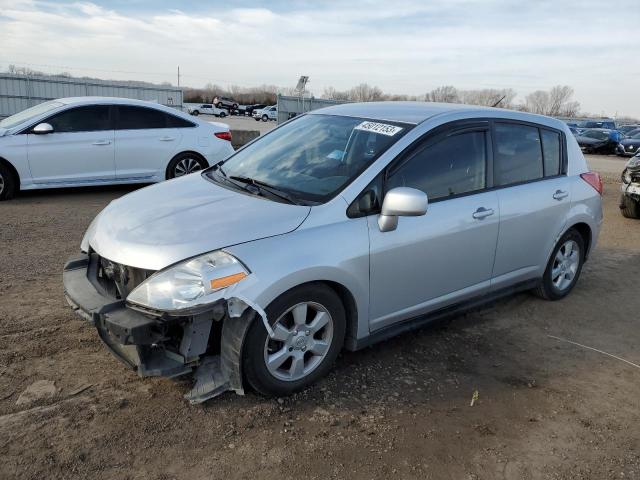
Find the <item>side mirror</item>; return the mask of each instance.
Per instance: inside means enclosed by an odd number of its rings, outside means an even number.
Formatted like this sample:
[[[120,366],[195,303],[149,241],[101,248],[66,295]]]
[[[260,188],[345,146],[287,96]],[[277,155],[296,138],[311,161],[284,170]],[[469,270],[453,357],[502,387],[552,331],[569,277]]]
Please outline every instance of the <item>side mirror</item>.
[[[381,232],[393,231],[397,228],[399,216],[422,216],[427,212],[428,202],[427,194],[417,189],[406,187],[399,187],[391,190],[385,195],[378,221],[379,228]]]
[[[48,123],[40,123],[33,128],[32,131],[33,134],[48,134],[53,132],[54,130],[52,126]]]

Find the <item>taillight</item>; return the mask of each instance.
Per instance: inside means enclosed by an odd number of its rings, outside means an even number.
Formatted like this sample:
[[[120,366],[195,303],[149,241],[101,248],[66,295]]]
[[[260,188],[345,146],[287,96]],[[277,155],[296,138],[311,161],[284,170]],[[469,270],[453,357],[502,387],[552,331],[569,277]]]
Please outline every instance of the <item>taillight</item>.
[[[603,184],[602,179],[598,173],[594,172],[588,172],[580,175],[583,180],[584,180],[591,186],[602,196],[603,190]]]
[[[215,135],[218,138],[229,141],[230,143],[232,140],[232,136],[230,131],[226,131],[224,132],[216,132]]]

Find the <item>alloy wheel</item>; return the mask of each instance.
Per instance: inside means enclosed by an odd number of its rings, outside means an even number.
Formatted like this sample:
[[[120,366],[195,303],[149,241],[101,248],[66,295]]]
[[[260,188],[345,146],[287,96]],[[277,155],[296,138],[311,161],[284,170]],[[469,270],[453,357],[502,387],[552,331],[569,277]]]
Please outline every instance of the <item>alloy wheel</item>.
[[[268,371],[277,379],[287,381],[295,381],[304,378],[320,365],[329,351],[333,337],[333,320],[329,312],[323,305],[313,302],[302,302],[293,306],[280,316],[273,326],[274,338],[267,336],[264,348],[264,360]]]
[[[178,177],[192,173],[203,169],[199,161],[191,157],[187,157],[179,161],[176,165],[174,169],[174,176]]]
[[[553,284],[558,291],[563,291],[570,287],[573,282],[580,263],[580,249],[577,243],[573,240],[567,240],[560,248],[556,254],[551,272],[551,279]]]

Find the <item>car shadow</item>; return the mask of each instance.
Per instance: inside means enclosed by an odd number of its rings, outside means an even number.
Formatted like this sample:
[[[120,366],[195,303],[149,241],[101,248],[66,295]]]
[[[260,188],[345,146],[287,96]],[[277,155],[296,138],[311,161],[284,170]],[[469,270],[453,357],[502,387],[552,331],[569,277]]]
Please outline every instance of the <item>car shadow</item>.
[[[146,184],[107,185],[103,186],[75,187],[69,187],[49,189],[42,189],[21,191],[16,194],[16,199],[40,199],[44,197],[49,197],[53,198],[73,195],[80,196],[89,194],[93,195],[102,193],[109,194],[124,195],[152,184]]]

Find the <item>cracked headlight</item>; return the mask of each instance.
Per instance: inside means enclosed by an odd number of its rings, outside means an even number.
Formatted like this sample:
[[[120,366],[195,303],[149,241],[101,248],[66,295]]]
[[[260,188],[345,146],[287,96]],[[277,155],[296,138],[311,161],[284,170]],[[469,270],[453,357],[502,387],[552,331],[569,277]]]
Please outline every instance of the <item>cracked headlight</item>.
[[[150,277],[133,290],[127,298],[127,302],[154,310],[164,311],[168,313],[196,309],[213,301],[212,295],[243,280],[250,272],[243,264],[230,254],[222,251],[215,251],[185,261],[158,272]]]

